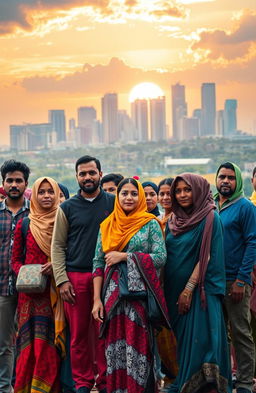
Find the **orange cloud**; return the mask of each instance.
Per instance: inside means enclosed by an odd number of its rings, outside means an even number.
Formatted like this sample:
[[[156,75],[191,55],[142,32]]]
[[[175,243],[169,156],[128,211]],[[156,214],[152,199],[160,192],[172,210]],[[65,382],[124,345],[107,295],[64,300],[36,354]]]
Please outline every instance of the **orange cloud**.
[[[229,61],[248,56],[252,52],[254,52],[253,48],[255,44],[256,36],[256,14],[247,10],[236,23],[234,29],[230,32],[223,30],[204,31],[200,33],[199,40],[192,45],[192,50],[203,50],[207,51],[207,58],[215,60],[221,58]]]

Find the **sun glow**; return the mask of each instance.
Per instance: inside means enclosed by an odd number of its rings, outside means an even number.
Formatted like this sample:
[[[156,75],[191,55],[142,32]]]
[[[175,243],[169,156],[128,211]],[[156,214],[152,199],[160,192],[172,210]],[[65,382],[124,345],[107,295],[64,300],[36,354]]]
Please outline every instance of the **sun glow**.
[[[153,83],[149,82],[145,82],[137,85],[132,89],[129,95],[129,102],[133,102],[137,99],[152,99],[165,96],[161,88],[157,85]]]

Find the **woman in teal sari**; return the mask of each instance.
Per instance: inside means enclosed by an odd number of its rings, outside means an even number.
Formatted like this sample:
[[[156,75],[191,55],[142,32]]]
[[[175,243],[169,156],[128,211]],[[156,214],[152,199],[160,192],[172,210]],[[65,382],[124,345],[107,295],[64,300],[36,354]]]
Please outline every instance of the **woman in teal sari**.
[[[231,374],[227,340],[221,302],[225,291],[225,274],[222,239],[222,230],[218,214],[214,211],[215,207],[212,197],[209,183],[199,175],[185,173],[177,177],[171,186],[172,214],[169,220],[166,237],[167,255],[167,262],[164,275],[165,287],[165,293],[171,321],[178,344],[178,352],[179,374],[168,392],[173,393],[200,393],[205,392],[224,393],[231,392]]]

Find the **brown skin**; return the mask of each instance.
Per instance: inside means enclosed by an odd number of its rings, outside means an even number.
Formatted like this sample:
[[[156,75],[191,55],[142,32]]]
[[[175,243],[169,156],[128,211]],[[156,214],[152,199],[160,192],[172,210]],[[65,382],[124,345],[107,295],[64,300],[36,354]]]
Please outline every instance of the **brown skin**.
[[[163,184],[160,188],[158,195],[158,200],[165,212],[165,216],[167,216],[170,212],[171,214],[171,196],[170,191],[171,187],[167,184]]]
[[[255,190],[256,192],[256,172],[253,177],[251,179],[252,184],[254,192]]]
[[[102,186],[103,190],[106,192],[110,193],[114,195],[116,195],[117,191],[117,187],[113,181],[108,181],[110,182],[104,182]]]
[[[229,198],[234,192],[236,188],[236,180],[235,171],[231,169],[227,168],[221,168],[217,176],[216,186],[219,193],[219,202],[220,208],[224,202],[228,200]],[[245,292],[245,286],[241,287],[237,285],[237,282],[245,283],[242,281],[237,279],[232,285],[229,295],[231,298],[232,302],[237,303],[241,302],[244,296]]]
[[[130,183],[126,183],[128,184],[124,184],[118,195],[120,205],[124,211],[127,215],[132,212],[137,208],[139,201],[138,191],[136,187]],[[101,300],[101,290],[103,281],[102,277],[95,277],[93,281],[94,289],[94,301],[92,313],[95,320],[102,323],[104,316],[104,307]],[[105,262],[108,267],[112,266],[122,261],[127,261],[127,253],[125,252],[111,251],[105,255]]]
[[[7,173],[5,178],[2,183],[3,187],[7,194],[6,201],[6,205],[8,206],[9,210],[13,212],[15,214],[20,210],[24,203],[24,195],[23,195],[28,184],[28,183],[29,182],[25,181],[23,173],[19,171],[15,171],[13,172],[9,172]]]
[[[157,194],[154,189],[150,186],[145,186],[147,187],[144,187],[145,196],[147,205],[147,211],[150,212],[155,209],[156,205],[157,207],[157,202],[158,198]]]

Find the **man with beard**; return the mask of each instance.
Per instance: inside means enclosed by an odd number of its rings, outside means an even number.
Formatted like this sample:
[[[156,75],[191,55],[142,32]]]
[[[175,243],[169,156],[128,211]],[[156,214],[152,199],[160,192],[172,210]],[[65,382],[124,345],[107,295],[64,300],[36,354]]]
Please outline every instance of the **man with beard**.
[[[254,205],[244,197],[242,176],[239,167],[230,162],[221,165],[217,170],[216,185],[218,192],[215,197],[216,203],[223,226],[224,252],[227,284],[226,295],[224,299],[224,311],[226,318],[229,323],[232,341],[234,347],[237,364],[236,383],[237,393],[248,393],[252,391],[254,371],[255,353],[250,324],[250,300],[252,280],[251,275],[256,259],[256,209]]]
[[[11,381],[13,372],[14,360],[14,346],[15,332],[14,319],[17,301],[17,295],[15,287],[15,281],[10,264],[14,232],[17,222],[22,218],[29,214],[29,201],[24,198],[24,193],[28,183],[28,179],[30,171],[26,164],[12,160],[7,160],[1,167],[2,182],[4,190],[7,195],[5,200],[0,205],[0,393],[9,393],[11,390]]]
[[[75,167],[76,171],[76,176],[80,189],[75,196],[61,204],[57,213],[52,242],[52,259],[54,275],[56,283],[60,290],[60,294],[64,302],[65,314],[70,328],[71,340],[71,363],[72,373],[78,393],[89,393],[94,385],[93,350],[91,343],[93,334],[91,328],[92,318],[91,314],[93,301],[92,264],[100,224],[113,210],[115,197],[101,189],[100,182],[102,175],[100,161],[92,156],[84,156],[77,160]],[[94,334],[96,342],[95,348],[98,373],[96,385],[100,393],[106,393],[106,366],[104,350],[104,341],[98,339],[98,326],[94,326]]]

